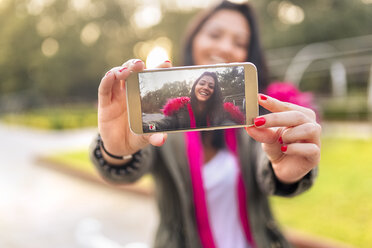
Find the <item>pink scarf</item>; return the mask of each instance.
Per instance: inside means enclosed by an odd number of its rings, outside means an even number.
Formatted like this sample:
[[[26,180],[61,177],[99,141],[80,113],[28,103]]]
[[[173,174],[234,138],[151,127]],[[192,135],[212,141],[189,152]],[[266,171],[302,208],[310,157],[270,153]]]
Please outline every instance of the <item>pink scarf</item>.
[[[209,222],[208,215],[205,192],[203,185],[203,181],[201,173],[201,169],[203,162],[203,149],[199,132],[186,132],[185,137],[188,160],[189,161],[192,184],[193,194],[197,226],[202,245],[205,248],[214,248],[216,247]],[[237,182],[237,189],[240,220],[248,243],[253,247],[255,247],[254,241],[250,230],[249,217],[247,211],[246,193],[240,169]],[[228,149],[233,153],[241,168],[238,157],[236,134],[236,129],[225,129],[225,139]],[[191,128],[195,128],[195,119],[191,118],[190,119]]]

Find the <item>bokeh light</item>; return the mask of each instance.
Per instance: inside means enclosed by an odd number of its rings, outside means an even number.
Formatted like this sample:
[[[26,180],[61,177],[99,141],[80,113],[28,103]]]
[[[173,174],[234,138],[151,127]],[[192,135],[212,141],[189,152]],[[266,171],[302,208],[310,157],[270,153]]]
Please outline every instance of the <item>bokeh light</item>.
[[[133,51],[135,57],[146,61],[147,68],[153,68],[165,61],[171,59],[172,55],[172,46],[173,48],[172,42],[169,38],[161,36],[154,40],[142,41],[135,44]]]
[[[43,37],[45,37],[49,36],[53,34],[56,28],[56,24],[53,19],[49,16],[43,16],[41,18],[37,24],[36,28],[39,35]]]
[[[55,55],[58,51],[59,49],[59,45],[58,41],[53,38],[48,38],[43,41],[41,48],[42,53],[47,57],[51,57]]]
[[[298,24],[300,23],[304,20],[305,16],[304,12],[302,8],[287,1],[283,1],[279,4],[278,11],[278,17],[279,19],[282,23],[291,25],[294,24]]]
[[[87,8],[88,10],[88,8],[91,3],[91,1],[89,0],[70,0],[69,4],[71,8],[79,12],[81,11],[82,12],[86,10]]]
[[[10,1],[11,0],[0,0],[0,11],[4,10],[8,5]]]
[[[27,10],[30,15],[40,15],[44,8],[54,3],[55,0],[31,0],[27,5]]]
[[[153,5],[149,6],[143,6],[138,8],[133,16],[133,21],[136,26],[143,29],[151,27],[156,25],[161,21],[162,17],[162,13],[160,7],[156,5]]]
[[[149,68],[154,68],[163,62],[167,60],[169,60],[169,56],[167,50],[164,48],[160,46],[155,46],[150,52],[147,57],[146,62],[146,67]]]
[[[93,45],[98,39],[100,37],[101,33],[100,27],[95,23],[93,22],[89,23],[82,29],[80,36],[81,41],[84,45],[89,46]]]
[[[107,9],[105,3],[103,2],[94,2],[96,3],[89,4],[88,9],[88,14],[89,14],[91,18],[99,18],[105,15]]]

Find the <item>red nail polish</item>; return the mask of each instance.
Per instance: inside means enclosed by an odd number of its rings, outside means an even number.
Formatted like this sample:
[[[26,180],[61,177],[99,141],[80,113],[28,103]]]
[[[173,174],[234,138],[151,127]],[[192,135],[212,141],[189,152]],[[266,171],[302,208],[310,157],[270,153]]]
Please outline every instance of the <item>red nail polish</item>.
[[[286,152],[287,150],[287,146],[285,145],[283,146],[281,146],[281,150],[282,152]]]
[[[265,95],[261,95],[260,93],[260,99],[263,100],[267,100],[267,97]]]
[[[112,71],[108,71],[105,76],[108,76],[111,72]]]
[[[282,144],[283,144],[283,141],[281,135],[279,138],[279,143]]]
[[[255,119],[254,122],[255,126],[260,126],[264,125],[266,121],[264,117],[259,117]]]
[[[123,68],[119,70],[120,73],[125,70],[127,69],[127,67],[123,67]]]
[[[166,60],[166,61],[163,62],[165,63],[171,63],[171,61],[170,60]]]
[[[142,63],[142,60],[136,60],[135,59],[134,64]]]

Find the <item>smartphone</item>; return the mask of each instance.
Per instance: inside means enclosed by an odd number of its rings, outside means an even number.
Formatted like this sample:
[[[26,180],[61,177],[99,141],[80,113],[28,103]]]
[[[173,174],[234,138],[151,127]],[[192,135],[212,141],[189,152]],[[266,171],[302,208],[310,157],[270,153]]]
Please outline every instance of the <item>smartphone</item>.
[[[142,134],[158,132],[181,132],[199,130],[211,130],[240,127],[252,125],[254,119],[258,114],[258,104],[257,95],[258,91],[257,72],[255,65],[251,63],[232,63],[201,66],[188,66],[145,70],[141,72],[133,72],[126,81],[127,104],[129,116],[130,129],[137,134]]]

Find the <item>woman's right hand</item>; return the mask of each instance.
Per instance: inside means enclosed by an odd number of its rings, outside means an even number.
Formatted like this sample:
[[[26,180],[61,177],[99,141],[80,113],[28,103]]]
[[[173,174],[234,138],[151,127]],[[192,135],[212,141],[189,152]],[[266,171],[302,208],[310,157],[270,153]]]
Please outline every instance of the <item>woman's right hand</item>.
[[[129,127],[127,104],[126,100],[125,81],[128,78],[132,71],[138,72],[144,70],[145,64],[141,60],[133,59],[126,62],[120,67],[115,67],[108,71],[101,81],[98,90],[98,128],[106,150],[113,154],[120,156],[129,155],[134,153],[149,144],[156,146],[161,146],[165,141],[168,136],[164,133],[159,133],[148,135],[137,135],[132,132]],[[172,65],[167,61],[158,66],[162,68],[170,67]]]

